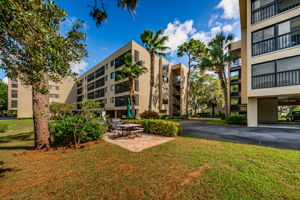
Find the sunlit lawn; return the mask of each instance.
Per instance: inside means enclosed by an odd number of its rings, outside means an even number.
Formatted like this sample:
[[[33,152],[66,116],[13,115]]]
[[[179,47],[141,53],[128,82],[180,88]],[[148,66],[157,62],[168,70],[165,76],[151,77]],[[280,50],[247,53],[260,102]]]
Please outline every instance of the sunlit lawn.
[[[86,145],[84,149],[76,150],[64,149],[40,152],[29,150],[33,145],[32,121],[28,120],[19,120],[15,121],[9,121],[11,130],[7,133],[0,135],[0,161],[4,162],[0,167],[0,199],[145,199],[300,199],[300,152],[291,150],[284,150],[258,146],[231,143],[185,137],[180,137],[170,142],[151,148],[139,153],[130,152],[119,147],[102,141],[97,144]]]

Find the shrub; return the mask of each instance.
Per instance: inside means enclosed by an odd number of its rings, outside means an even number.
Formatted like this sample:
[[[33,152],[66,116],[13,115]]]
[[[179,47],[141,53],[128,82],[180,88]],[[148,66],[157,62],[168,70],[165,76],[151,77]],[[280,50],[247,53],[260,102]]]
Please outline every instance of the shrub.
[[[50,104],[50,111],[52,118],[56,118],[54,117],[59,116],[71,114],[74,107],[74,106],[75,105],[62,103],[54,102]]]
[[[7,131],[8,129],[8,127],[9,125],[5,123],[0,123],[0,133],[3,133]]]
[[[170,115],[162,114],[160,115],[160,119],[169,119],[170,117]]]
[[[182,128],[182,124],[178,122],[163,120],[148,119],[145,119],[141,120],[124,120],[125,123],[132,123],[141,124],[144,129],[145,132],[148,133],[160,135],[164,136],[175,137],[179,134],[181,133]]]
[[[221,113],[221,112],[217,114],[217,118],[219,118],[223,120],[225,119],[225,113]]]
[[[145,111],[139,115],[142,117],[140,118],[145,119],[159,119],[160,118],[159,113],[158,113],[154,111]]]
[[[247,123],[247,116],[245,115],[233,114],[229,116],[227,120],[228,125],[229,124],[240,125],[246,125]]]
[[[79,114],[72,114],[66,115],[63,113],[55,117],[53,121],[50,125],[50,131],[53,136],[56,143],[61,144],[74,144],[77,149],[80,143],[95,140],[100,139],[102,135],[106,132],[107,128],[106,123],[101,122],[100,118],[97,118],[98,112],[96,109],[99,108],[99,103],[92,101],[88,101],[87,103],[81,104],[81,109]]]
[[[107,129],[107,125],[99,120],[97,119],[90,119],[86,121],[82,115],[83,114],[78,114],[76,115],[71,115],[62,117],[60,121],[56,121],[51,123],[50,126],[50,131],[52,136],[53,136],[55,143],[60,144],[73,144],[77,145],[83,142],[91,141],[101,139],[101,136],[105,133]]]

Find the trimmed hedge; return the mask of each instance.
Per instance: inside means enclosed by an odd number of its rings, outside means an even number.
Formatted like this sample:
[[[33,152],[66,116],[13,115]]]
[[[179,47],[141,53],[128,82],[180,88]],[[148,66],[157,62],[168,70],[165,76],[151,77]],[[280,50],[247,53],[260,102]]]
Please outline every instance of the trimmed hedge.
[[[141,113],[140,116],[142,119],[159,119],[160,118],[159,113],[158,113],[154,111],[145,111]]]
[[[141,120],[125,120],[122,122],[126,123],[130,123],[141,124],[144,129],[145,132],[147,133],[165,136],[171,137],[175,137],[179,135],[181,132],[182,128],[182,124],[178,122],[164,120],[148,119],[143,119]]]
[[[233,114],[228,117],[227,122],[228,124],[241,125],[247,125],[247,116],[245,115]]]

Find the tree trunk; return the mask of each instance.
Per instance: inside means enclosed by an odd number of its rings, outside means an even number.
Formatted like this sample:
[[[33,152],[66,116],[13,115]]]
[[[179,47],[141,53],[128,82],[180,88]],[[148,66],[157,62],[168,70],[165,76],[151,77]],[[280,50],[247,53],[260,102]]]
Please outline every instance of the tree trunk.
[[[225,79],[224,79],[222,71],[218,71],[218,73],[217,71],[218,77],[220,81],[224,97],[225,107],[225,117],[227,120],[229,112],[228,99],[228,95],[227,84],[225,83]]]
[[[212,115],[214,118],[215,114],[215,106],[212,106]]]
[[[33,113],[34,128],[35,134],[35,149],[51,148],[50,147],[50,141],[49,120],[49,116],[50,112],[49,107],[49,94],[47,93],[45,94],[41,93],[41,89],[42,89],[40,85],[32,87],[32,91],[33,97],[32,95]],[[45,76],[44,88],[45,86],[48,90],[48,76]]]
[[[136,118],[135,113],[135,109],[134,94],[134,90],[133,86],[134,82],[132,78],[130,76],[129,79],[129,86],[130,96],[131,104],[132,116],[134,120]]]
[[[154,70],[155,60],[155,56],[154,52],[151,52],[150,55],[150,64],[151,62],[150,71],[150,90],[149,103],[148,110],[151,111],[152,111],[153,94],[154,82]]]

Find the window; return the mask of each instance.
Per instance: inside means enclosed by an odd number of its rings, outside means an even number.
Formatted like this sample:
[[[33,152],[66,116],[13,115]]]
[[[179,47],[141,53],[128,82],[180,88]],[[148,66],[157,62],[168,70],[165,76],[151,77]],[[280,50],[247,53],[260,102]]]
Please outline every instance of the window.
[[[49,89],[55,90],[59,90],[59,86],[51,85],[49,85]]]
[[[83,98],[83,95],[77,97],[77,102],[82,102]]]
[[[77,95],[82,94],[83,90],[83,88],[79,88],[78,90],[77,88]]]
[[[123,93],[124,92],[128,92],[129,90],[129,81],[126,81],[115,85],[115,94]]]
[[[114,60],[112,60],[111,63],[111,67],[115,66],[114,65]]]
[[[300,43],[300,17],[297,17],[279,24],[278,25],[278,41],[277,39],[278,49],[280,49],[287,48],[292,46],[299,45]]]
[[[231,93],[236,93],[240,92],[240,85],[238,84],[234,84],[236,85],[231,85]]]
[[[108,76],[106,74],[105,79],[107,82],[108,80]]]
[[[114,91],[114,85],[111,85],[110,88],[111,91]]]
[[[94,82],[91,83],[87,85],[87,90],[89,91],[94,89],[95,87],[95,86]]]
[[[11,81],[11,87],[14,88],[18,88],[18,82],[16,81]]]
[[[81,87],[83,82],[83,80],[81,80],[77,82],[77,87]]]
[[[95,95],[94,96],[94,92],[90,92],[89,94],[88,92],[87,98],[90,99],[94,99]]]
[[[169,93],[169,89],[167,88],[162,88],[162,90],[164,94],[168,94]]]
[[[123,54],[117,58],[115,60],[115,68],[118,68],[125,64],[124,58],[126,54],[126,53],[130,53],[131,51],[130,49],[129,51]]]
[[[134,60],[135,62],[139,61],[139,52],[135,50],[134,51]]]
[[[11,97],[14,98],[18,98],[18,91],[16,90],[12,90],[11,93]]]
[[[238,98],[232,98],[231,101],[231,105],[239,105],[240,103],[240,99]]]
[[[94,80],[95,76],[94,77],[94,73],[91,74],[87,76],[87,81],[89,82],[93,80]]]
[[[114,103],[114,97],[111,97],[111,103]]]
[[[168,104],[168,99],[163,99],[163,104]]]
[[[95,92],[95,96],[93,97],[97,98],[104,97],[105,96],[105,92],[104,88],[96,91]]]
[[[104,77],[96,81],[95,82],[95,88],[97,88],[101,87],[105,85],[105,78]]]
[[[164,76],[163,77],[163,82],[168,83],[168,77]]]
[[[169,70],[169,65],[164,65],[163,68],[164,71],[168,72]]]
[[[282,49],[291,47],[293,46],[300,45],[300,16],[297,17],[277,24],[276,24],[272,26],[252,33],[252,55],[254,56]]]
[[[115,74],[116,73],[112,72],[110,78],[113,79],[115,78]]]
[[[232,81],[235,80],[239,80],[240,78],[240,71],[235,71],[230,73],[230,78]]]
[[[268,88],[275,87],[287,86],[296,85],[300,85],[300,56],[295,56],[297,57],[292,57],[265,63],[253,65],[252,68],[252,89]]]
[[[105,74],[105,66],[104,66],[99,69],[95,71],[95,78],[97,78]]]
[[[123,106],[127,106],[128,97],[129,98],[131,97],[129,95],[125,95],[127,96],[115,97],[115,105],[116,107]]]
[[[13,108],[17,108],[18,106],[18,101],[16,100],[12,100],[11,103],[11,107]]]
[[[49,97],[52,98],[59,98],[59,94],[49,94]]]
[[[278,12],[283,12],[285,11],[293,8],[300,5],[300,0],[277,0],[278,2]]]
[[[134,83],[134,90],[138,92],[139,90],[139,80],[135,80]]]

